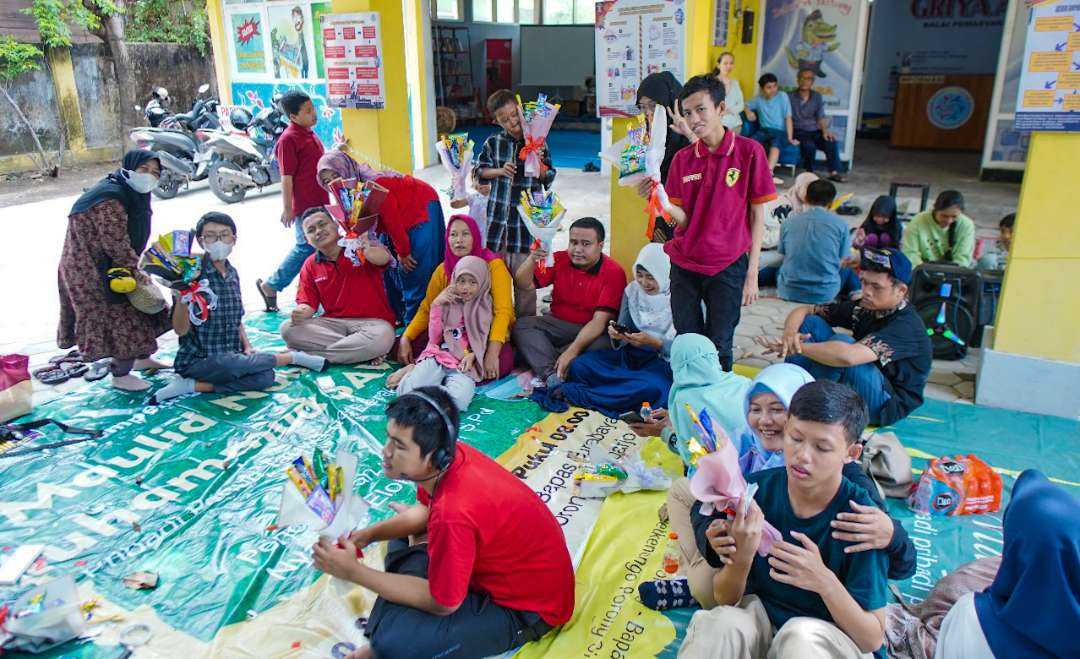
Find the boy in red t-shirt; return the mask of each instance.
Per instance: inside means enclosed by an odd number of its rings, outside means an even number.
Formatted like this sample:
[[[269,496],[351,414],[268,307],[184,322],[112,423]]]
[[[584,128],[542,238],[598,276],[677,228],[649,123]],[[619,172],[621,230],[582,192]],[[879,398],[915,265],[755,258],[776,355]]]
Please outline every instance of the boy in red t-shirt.
[[[324,151],[323,145],[313,130],[319,118],[309,95],[293,88],[282,95],[280,105],[290,122],[274,147],[281,176],[283,209],[280,220],[283,226],[294,228],[295,244],[278,268],[265,282],[261,278],[255,283],[268,311],[278,311],[276,295],[289,285],[297,275],[306,260],[314,251],[304,236],[299,218],[309,208],[328,205],[329,197],[317,180],[317,164]]]
[[[679,151],[674,157],[665,184],[659,187],[661,203],[676,222],[675,237],[664,246],[671,260],[671,302],[674,325],[678,334],[695,333],[708,336],[717,348],[723,369],[730,372],[733,364],[733,336],[740,317],[740,305],[751,305],[758,297],[757,279],[765,213],[764,204],[777,196],[765,152],[759,143],[736,135],[723,126],[725,87],[713,76],[697,76],[688,80],[679,97],[683,114],[699,141]]]
[[[391,478],[416,482],[418,504],[401,508],[396,516],[340,539],[337,546],[323,538],[312,548],[315,568],[365,587],[378,595],[364,631],[371,644],[352,652],[347,659],[448,656],[483,657],[502,654],[569,621],[573,613],[575,579],[563,532],[548,508],[526,484],[497,463],[470,446],[457,442],[459,413],[446,392],[437,387],[423,387],[398,398],[387,407],[387,441],[382,454],[384,475]],[[356,559],[357,547],[389,539],[384,571],[372,569]],[[427,533],[427,542],[410,543],[409,537]]]

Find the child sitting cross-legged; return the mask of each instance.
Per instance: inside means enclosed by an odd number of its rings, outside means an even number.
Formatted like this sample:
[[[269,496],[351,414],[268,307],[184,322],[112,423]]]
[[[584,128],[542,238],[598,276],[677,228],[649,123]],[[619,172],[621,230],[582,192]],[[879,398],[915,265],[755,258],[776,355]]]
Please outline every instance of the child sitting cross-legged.
[[[462,258],[454,268],[451,285],[436,297],[431,307],[429,326],[429,343],[414,365],[398,386],[397,391],[400,396],[423,386],[438,386],[446,390],[460,411],[467,410],[474,394],[476,383],[484,380],[483,365],[493,311],[489,268],[482,258],[470,255]]]

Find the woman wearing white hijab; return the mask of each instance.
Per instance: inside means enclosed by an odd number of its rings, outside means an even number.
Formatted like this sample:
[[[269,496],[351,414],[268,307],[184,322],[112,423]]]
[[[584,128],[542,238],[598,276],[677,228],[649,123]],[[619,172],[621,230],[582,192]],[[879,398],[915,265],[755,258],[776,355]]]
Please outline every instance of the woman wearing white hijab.
[[[556,388],[534,392],[534,399],[550,411],[564,411],[569,404],[596,410],[614,418],[627,411],[638,411],[646,401],[655,409],[666,408],[672,377],[669,361],[671,344],[675,337],[670,304],[670,262],[661,243],[648,243],[640,252],[634,267],[635,278],[625,289],[618,321],[609,325],[607,332],[616,348],[590,352],[580,356],[570,365],[565,383]]]

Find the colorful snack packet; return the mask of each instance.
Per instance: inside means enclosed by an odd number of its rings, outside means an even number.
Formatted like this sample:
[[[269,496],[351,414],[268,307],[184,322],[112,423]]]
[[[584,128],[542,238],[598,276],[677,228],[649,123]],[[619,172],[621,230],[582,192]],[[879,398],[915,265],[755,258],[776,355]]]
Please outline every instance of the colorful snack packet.
[[[316,448],[313,453],[312,462],[314,474],[316,478],[316,482],[325,490],[329,493],[328,474],[325,456],[320,448]]]
[[[312,488],[294,464],[287,468],[286,473],[289,478],[294,484],[305,499],[312,494]]]

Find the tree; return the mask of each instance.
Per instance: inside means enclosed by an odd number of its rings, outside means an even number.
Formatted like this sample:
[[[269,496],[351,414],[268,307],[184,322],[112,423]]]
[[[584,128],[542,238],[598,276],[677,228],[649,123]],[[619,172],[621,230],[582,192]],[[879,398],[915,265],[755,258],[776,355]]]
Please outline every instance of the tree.
[[[16,42],[13,37],[8,36],[0,39],[0,91],[12,107],[19,118],[25,125],[33,140],[38,153],[41,159],[42,171],[47,171],[51,169],[51,165],[43,147],[32,125],[8,91],[8,86],[20,75],[40,69],[43,53],[33,45]]]
[[[120,110],[118,118],[123,143],[124,116],[135,106],[130,84],[133,72],[125,41],[124,13],[126,0],[32,0],[31,6],[23,11],[35,18],[45,48],[67,48],[71,46],[71,25],[85,29],[106,43],[116,72]]]

